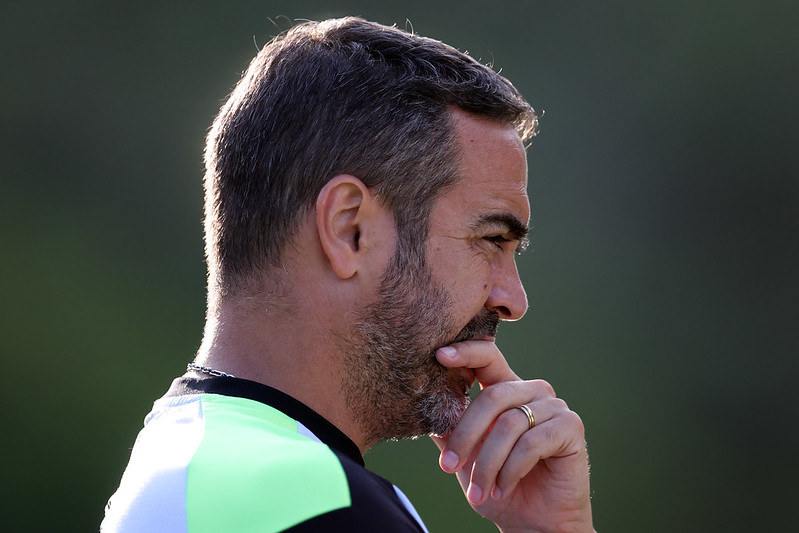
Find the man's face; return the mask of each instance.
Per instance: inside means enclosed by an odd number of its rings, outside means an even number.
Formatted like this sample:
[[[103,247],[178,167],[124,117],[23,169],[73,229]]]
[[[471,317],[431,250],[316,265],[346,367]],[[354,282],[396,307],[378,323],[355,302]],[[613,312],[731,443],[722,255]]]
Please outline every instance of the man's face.
[[[460,181],[449,189],[437,200],[430,218],[430,234],[425,250],[416,250],[403,241],[400,233],[396,252],[385,273],[376,301],[361,312],[355,322],[355,341],[347,352],[349,367],[358,369],[344,386],[350,407],[360,413],[367,439],[373,441],[391,438],[406,438],[431,433],[443,435],[453,428],[468,405],[467,393],[474,378],[469,370],[447,369],[437,362],[434,355],[437,349],[452,343],[476,339],[494,340],[498,319],[516,320],[526,312],[527,302],[515,265],[515,251],[524,237],[529,211],[526,189],[526,159],[522,143],[513,128],[475,119],[467,114],[455,112],[455,119],[462,152]]]

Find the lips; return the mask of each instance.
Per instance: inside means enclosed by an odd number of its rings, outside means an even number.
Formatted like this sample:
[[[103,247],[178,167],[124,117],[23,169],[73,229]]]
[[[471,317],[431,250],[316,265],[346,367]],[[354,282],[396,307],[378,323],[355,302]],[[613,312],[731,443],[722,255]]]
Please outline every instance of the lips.
[[[498,314],[484,309],[472,319],[464,327],[453,340],[450,344],[471,340],[482,340],[489,339],[493,340],[495,338],[498,326],[499,318]]]

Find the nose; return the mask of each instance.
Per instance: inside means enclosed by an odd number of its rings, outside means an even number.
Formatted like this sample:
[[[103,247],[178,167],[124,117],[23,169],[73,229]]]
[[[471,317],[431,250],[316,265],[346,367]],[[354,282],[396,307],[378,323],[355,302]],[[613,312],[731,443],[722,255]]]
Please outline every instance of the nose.
[[[518,273],[515,259],[511,259],[502,265],[495,265],[492,269],[493,283],[485,304],[486,308],[497,313],[500,319],[511,321],[517,320],[523,317],[527,310],[528,306],[527,296]]]

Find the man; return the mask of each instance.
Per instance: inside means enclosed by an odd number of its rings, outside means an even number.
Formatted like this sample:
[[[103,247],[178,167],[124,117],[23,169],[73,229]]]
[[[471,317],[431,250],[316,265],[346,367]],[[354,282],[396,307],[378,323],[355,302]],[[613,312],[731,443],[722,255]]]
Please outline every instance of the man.
[[[441,450],[440,467],[456,475],[470,504],[504,531],[592,531],[587,458],[582,422],[544,381],[522,381],[510,368],[494,342],[498,320],[519,320],[528,305],[515,265],[515,253],[525,246],[529,213],[524,142],[535,133],[536,114],[506,79],[447,45],[356,18],[300,24],[261,49],[215,120],[206,147],[206,249],[209,272],[208,312],[204,340],[195,360],[148,415],[119,488],[107,507],[102,531],[425,531],[424,525],[405,497],[387,481],[364,469],[361,454],[380,440],[430,434]],[[470,405],[466,393],[475,381],[482,388]]]

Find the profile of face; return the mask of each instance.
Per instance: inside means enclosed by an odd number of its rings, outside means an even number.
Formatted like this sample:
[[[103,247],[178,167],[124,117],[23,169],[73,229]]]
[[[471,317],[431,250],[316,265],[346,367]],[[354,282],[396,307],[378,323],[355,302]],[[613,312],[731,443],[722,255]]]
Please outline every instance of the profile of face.
[[[527,300],[515,265],[515,253],[524,240],[529,210],[526,188],[526,158],[524,148],[513,128],[477,120],[460,112],[455,117],[462,149],[460,181],[437,200],[430,218],[428,242],[413,244],[413,238],[398,230],[396,250],[386,269],[376,298],[372,304],[356,312],[351,339],[343,349],[350,371],[343,389],[350,408],[359,415],[363,432],[373,442],[394,438],[407,438],[427,434],[447,435],[467,408],[471,375],[461,370],[444,368],[435,358],[436,349],[453,343],[475,339],[494,339],[499,319],[512,320],[520,318],[527,309]]]

